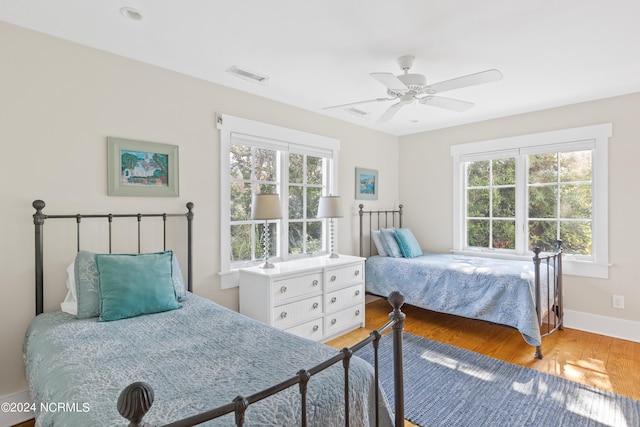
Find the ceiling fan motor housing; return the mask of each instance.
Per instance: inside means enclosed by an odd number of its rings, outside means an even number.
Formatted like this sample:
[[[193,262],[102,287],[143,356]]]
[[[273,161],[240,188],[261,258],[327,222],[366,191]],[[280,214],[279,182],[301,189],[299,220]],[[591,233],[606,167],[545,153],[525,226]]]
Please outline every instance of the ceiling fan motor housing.
[[[407,88],[407,90],[397,91],[399,90],[388,90],[388,95],[398,97],[410,92],[413,92],[413,94],[423,94],[426,86],[427,81],[425,76],[421,74],[408,73],[397,76],[397,77]]]

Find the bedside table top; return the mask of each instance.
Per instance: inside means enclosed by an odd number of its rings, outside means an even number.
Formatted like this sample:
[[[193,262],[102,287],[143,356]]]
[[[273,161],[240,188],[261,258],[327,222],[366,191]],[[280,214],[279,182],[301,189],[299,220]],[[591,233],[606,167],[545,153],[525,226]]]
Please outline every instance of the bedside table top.
[[[331,258],[327,255],[324,256],[303,258],[275,263],[274,268],[266,269],[257,266],[245,268],[241,268],[240,271],[249,273],[269,276],[289,273],[316,268],[323,268],[337,266],[364,261],[366,258],[348,255],[341,255],[337,258]]]

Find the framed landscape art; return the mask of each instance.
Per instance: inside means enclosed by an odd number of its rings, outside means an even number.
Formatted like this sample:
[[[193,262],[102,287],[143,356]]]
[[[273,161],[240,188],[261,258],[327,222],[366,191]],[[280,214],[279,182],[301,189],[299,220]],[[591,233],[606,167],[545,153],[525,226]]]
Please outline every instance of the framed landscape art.
[[[376,170],[360,168],[356,168],[356,175],[355,179],[356,183],[355,188],[355,199],[374,200],[378,200],[378,171]]]
[[[163,197],[179,197],[178,154],[178,146],[174,145],[143,141],[132,140],[112,137],[107,137],[108,195],[113,196],[140,196]]]

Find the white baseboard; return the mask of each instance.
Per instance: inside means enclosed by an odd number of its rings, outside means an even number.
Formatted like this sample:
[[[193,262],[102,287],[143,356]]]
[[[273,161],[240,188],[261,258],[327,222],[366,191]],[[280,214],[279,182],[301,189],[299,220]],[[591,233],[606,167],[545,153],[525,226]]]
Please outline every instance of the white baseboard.
[[[34,413],[30,412],[6,411],[4,407],[0,412],[0,427],[10,427],[14,425],[34,418]],[[4,405],[9,403],[9,409],[22,409],[22,405],[31,405],[32,401],[29,392],[27,390],[3,396],[0,396],[0,404]]]
[[[640,342],[640,322],[633,321],[576,311],[570,310],[564,310],[565,317],[564,326],[570,328],[612,337],[636,342]]]

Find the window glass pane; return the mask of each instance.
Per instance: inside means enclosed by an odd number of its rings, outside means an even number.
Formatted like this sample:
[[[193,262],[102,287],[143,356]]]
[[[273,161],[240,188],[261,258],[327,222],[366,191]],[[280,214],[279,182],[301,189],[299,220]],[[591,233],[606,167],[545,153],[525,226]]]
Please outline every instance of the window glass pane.
[[[486,186],[490,184],[490,161],[477,161],[475,162],[469,162],[467,165],[467,186],[471,187],[482,186]]]
[[[592,201],[591,184],[579,184],[575,185],[569,184],[565,184],[560,186],[560,217],[563,218],[587,219],[591,218],[592,212]]]
[[[250,179],[251,175],[251,148],[246,146],[236,145],[232,145],[230,151],[230,179]]]
[[[259,183],[258,188],[257,194],[276,194],[277,192],[277,186],[274,184],[269,184]]]
[[[303,167],[304,163],[304,156],[300,154],[295,154],[289,153],[289,182],[294,183],[303,183],[303,175],[304,171]]]
[[[230,186],[230,221],[244,221],[250,219],[251,201],[251,187],[249,183],[232,182]]]
[[[320,198],[322,194],[322,188],[307,187],[307,219],[313,219],[317,217],[319,202]]]
[[[289,242],[289,254],[302,254],[304,249],[303,223],[299,222],[289,223],[289,230],[288,234]]]
[[[515,188],[509,187],[507,188],[497,188],[493,190],[493,198],[492,202],[493,212],[493,217],[504,218],[511,218],[515,217]]]
[[[515,185],[515,181],[516,173],[515,169],[516,165],[515,162],[515,158],[510,158],[506,159],[494,160],[492,165],[493,175],[493,185]]]
[[[515,220],[511,221],[504,221],[493,221],[493,225],[492,229],[493,239],[492,243],[494,248],[505,249],[515,249]]]
[[[568,253],[582,255],[591,255],[592,251],[592,223],[589,221],[562,221],[560,224],[560,239],[562,240],[563,250]]]
[[[322,163],[322,158],[309,156],[307,158],[307,183],[313,185],[321,185],[323,180],[322,181],[323,173]]]
[[[557,191],[556,186],[533,186],[529,188],[529,218],[557,218]]]
[[[538,245],[543,251],[550,251],[555,249],[555,243],[557,239],[557,221],[547,221],[531,220],[529,223],[529,230],[528,239],[529,243],[528,247],[531,250]]]
[[[303,219],[303,193],[304,187],[298,186],[289,186],[289,219]]]
[[[255,148],[255,178],[260,181],[277,181],[277,152],[269,149]]]
[[[251,224],[243,224],[241,225],[231,225],[230,229],[231,237],[231,261],[246,261],[251,260]]]
[[[489,217],[490,209],[490,193],[489,189],[469,189],[468,192],[468,208],[467,217]]]
[[[467,220],[468,246],[473,247],[481,247],[488,248],[490,240],[489,235],[489,220]]]
[[[557,167],[557,153],[546,153],[544,154],[530,155],[528,158],[529,183],[548,183],[557,182],[558,178]]]
[[[585,181],[592,181],[592,153],[589,149],[585,151],[580,151],[560,153],[559,155],[560,167],[560,182]]]
[[[307,233],[308,237],[307,244],[307,252],[311,253],[319,251],[322,249],[322,221],[312,221],[307,223]]]

